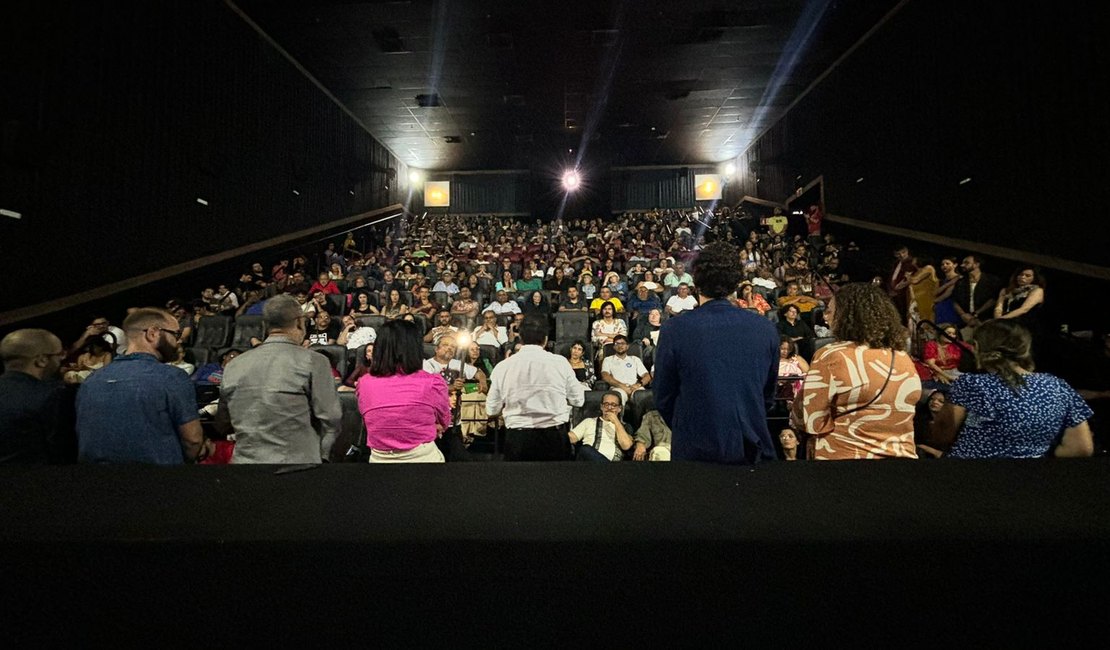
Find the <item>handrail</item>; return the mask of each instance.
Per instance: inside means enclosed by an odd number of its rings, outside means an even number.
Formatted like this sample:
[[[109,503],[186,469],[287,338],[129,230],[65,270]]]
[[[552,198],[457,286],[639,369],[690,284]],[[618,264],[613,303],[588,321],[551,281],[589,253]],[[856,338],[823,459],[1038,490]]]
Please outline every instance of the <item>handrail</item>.
[[[320,225],[279,236],[219,253],[188,261],[60,298],[0,313],[0,326],[42,316],[106,297],[153,282],[163,280],[202,267],[216,264],[258,251],[268,249],[318,233],[385,215],[378,222],[404,215],[404,208],[398,203],[389,206],[336,220]]]

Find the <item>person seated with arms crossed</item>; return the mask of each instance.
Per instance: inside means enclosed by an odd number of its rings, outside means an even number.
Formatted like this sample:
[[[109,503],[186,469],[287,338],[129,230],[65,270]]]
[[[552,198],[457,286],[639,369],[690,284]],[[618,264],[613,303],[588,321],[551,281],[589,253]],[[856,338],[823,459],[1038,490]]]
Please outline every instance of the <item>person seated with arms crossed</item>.
[[[479,312],[479,305],[472,297],[472,293],[469,286],[464,286],[458,291],[458,296],[451,305],[450,312],[452,315],[460,318],[476,319]]]
[[[601,370],[601,378],[613,389],[621,395],[623,404],[634,393],[647,387],[651,381],[651,376],[641,359],[637,356],[627,354],[629,346],[628,338],[624,335],[616,335],[613,340],[614,353],[604,358]]]
[[[472,340],[480,345],[487,345],[499,348],[510,341],[505,327],[498,325],[497,314],[491,310],[489,310],[483,313],[481,325],[474,329],[471,335]]]
[[[444,308],[439,311],[436,315],[435,326],[426,333],[423,338],[423,342],[437,344],[446,335],[453,335],[460,329],[452,324],[453,318],[450,311]]]
[[[521,313],[520,306],[514,301],[509,299],[509,295],[507,291],[503,289],[499,289],[496,294],[496,300],[487,305],[484,311],[493,311],[496,315],[509,314],[516,314]]]
[[[624,451],[628,450],[634,445],[633,441],[620,417],[622,410],[623,399],[619,391],[607,391],[602,398],[600,417],[584,419],[567,433],[571,445],[583,444],[578,448],[577,460],[604,462],[622,461]]]

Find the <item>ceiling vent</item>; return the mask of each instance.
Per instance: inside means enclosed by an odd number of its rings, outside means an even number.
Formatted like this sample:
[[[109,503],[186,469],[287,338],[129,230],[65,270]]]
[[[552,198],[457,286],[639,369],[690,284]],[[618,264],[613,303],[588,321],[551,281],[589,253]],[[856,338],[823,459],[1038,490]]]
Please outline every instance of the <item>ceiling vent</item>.
[[[415,100],[419,107],[434,107],[442,105],[439,95],[435,93],[431,93],[429,94],[420,94],[415,96]]]

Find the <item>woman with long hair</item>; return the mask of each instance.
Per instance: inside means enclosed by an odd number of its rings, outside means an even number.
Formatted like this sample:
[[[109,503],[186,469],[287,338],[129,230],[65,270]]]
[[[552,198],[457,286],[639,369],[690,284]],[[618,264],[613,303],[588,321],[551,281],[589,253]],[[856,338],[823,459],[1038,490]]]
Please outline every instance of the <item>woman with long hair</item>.
[[[599,307],[599,316],[592,325],[592,340],[596,349],[600,352],[606,344],[612,343],[615,336],[619,334],[627,336],[627,325],[623,320],[616,318],[616,308],[612,302],[606,301]]]
[[[907,332],[893,303],[880,287],[866,283],[846,284],[829,303],[825,316],[837,341],[821,348],[814,356],[800,396],[794,402],[791,418],[794,427],[809,434],[807,458],[823,460],[894,458],[917,458],[913,426],[916,405],[923,389],[912,359],[906,352]]]
[[[963,277],[959,272],[959,261],[953,256],[944,256],[940,262],[940,275],[934,298],[934,321],[938,323],[958,323],[962,322],[958,315],[952,302],[952,295],[956,285]]]
[[[594,365],[593,361],[588,358],[585,345],[582,341],[574,341],[567,350],[566,355],[577,380],[587,390],[593,390],[593,386],[596,380]]]
[[[442,376],[424,371],[422,333],[419,325],[403,320],[391,320],[379,328],[368,373],[359,378],[356,387],[358,405],[367,428],[367,445],[371,450],[370,462],[444,462],[444,458],[434,441],[453,423],[447,385]]]
[[[740,284],[738,296],[734,302],[738,307],[748,309],[753,309],[757,311],[763,317],[771,308],[767,301],[759,292],[755,292],[751,281],[745,281]]]
[[[409,308],[401,298],[400,293],[396,288],[389,291],[386,303],[381,307],[380,314],[389,319],[397,319],[402,317],[409,312]]]
[[[932,428],[938,446],[944,447],[954,439],[946,456],[960,458],[1028,458],[1052,455],[1059,457],[1092,456],[1094,448],[1092,434],[1088,421],[1094,412],[1067,382],[1050,374],[1035,372],[1030,331],[1013,320],[995,319],[977,328],[973,336],[976,364],[980,372],[961,375],[952,385],[945,405],[937,415]]]
[[[994,308],[995,319],[1015,320],[1023,325],[1036,338],[1041,335],[1040,311],[1045,299],[1045,280],[1037,269],[1028,266],[1018,268],[1011,276],[1009,285],[1001,291]]]

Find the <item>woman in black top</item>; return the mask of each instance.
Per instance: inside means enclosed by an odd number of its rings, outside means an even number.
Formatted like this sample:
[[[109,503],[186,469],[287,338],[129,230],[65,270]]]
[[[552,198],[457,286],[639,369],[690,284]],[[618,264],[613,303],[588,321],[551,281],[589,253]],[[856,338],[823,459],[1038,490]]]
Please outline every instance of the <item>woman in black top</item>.
[[[799,353],[808,361],[812,358],[813,350],[813,345],[816,335],[810,325],[800,318],[799,308],[792,303],[782,308],[779,313],[778,327],[780,334],[789,338],[798,346]]]

